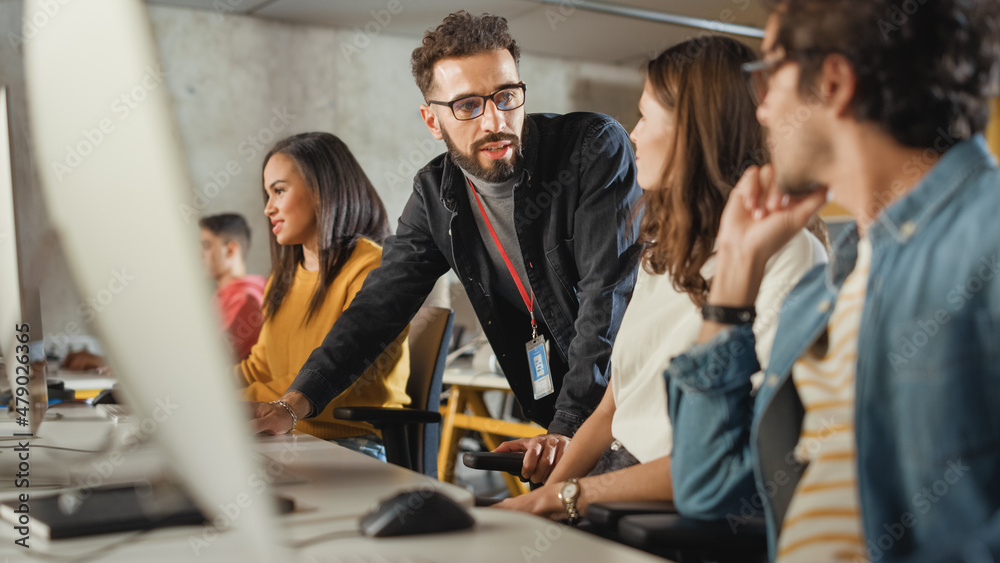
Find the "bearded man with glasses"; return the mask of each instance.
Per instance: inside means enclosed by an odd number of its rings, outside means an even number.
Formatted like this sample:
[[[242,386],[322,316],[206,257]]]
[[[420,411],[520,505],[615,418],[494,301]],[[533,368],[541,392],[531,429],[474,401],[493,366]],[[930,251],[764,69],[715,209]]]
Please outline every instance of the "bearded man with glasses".
[[[449,15],[437,29],[428,32],[411,57],[412,71],[426,102],[419,110],[432,137],[444,140],[449,151],[432,160],[414,177],[414,190],[400,218],[396,235],[386,240],[381,267],[371,273],[355,299],[305,365],[283,399],[298,417],[313,416],[357,380],[411,319],[437,279],[451,267],[458,274],[513,391],[527,417],[547,428],[550,434],[536,441],[526,459],[554,459],[601,399],[608,383],[610,351],[635,281],[637,220],[632,210],[640,192],[635,180],[635,160],[627,132],[610,117],[590,113],[525,115],[526,88],[518,73],[519,50],[502,17],[487,15],[476,17],[463,11]],[[292,426],[292,414],[281,405],[256,405],[257,431],[284,433]]]

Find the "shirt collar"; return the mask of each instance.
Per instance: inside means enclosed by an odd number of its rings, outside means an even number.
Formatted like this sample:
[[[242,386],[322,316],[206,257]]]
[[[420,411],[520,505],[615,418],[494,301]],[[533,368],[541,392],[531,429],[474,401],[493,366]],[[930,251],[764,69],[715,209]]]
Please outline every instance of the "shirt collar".
[[[873,244],[905,243],[930,221],[961,187],[971,175],[993,160],[982,134],[971,139],[961,142],[946,150],[940,159],[910,192],[891,204],[878,215],[868,231]],[[919,162],[914,162],[913,167],[919,166]]]
[[[912,190],[883,210],[872,223],[867,234],[873,247],[890,244],[904,244],[932,219],[973,173],[992,162],[993,158],[982,135],[976,135],[971,139],[957,143],[945,152],[941,158]],[[859,235],[856,221],[852,221],[834,243],[827,281],[831,289],[836,291],[854,268],[857,258]]]

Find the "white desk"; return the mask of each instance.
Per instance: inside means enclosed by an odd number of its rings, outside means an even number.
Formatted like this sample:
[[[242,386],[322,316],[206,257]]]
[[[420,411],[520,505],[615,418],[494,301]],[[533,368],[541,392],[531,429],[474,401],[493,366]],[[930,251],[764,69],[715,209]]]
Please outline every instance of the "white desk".
[[[277,519],[290,546],[290,561],[309,563],[467,562],[486,563],[592,561],[635,563],[664,561],[637,551],[533,516],[494,509],[472,509],[477,522],[474,529],[444,534],[375,539],[358,534],[358,517],[370,509],[373,503],[404,489],[434,487],[469,507],[474,502],[469,492],[304,434],[260,439],[257,450],[270,458],[288,462],[288,468],[310,482],[273,487],[275,491],[296,501],[296,511]],[[48,542],[32,537],[32,553],[72,557],[94,552],[100,554],[87,561],[114,563],[197,561],[236,561],[230,556],[236,536],[222,533],[197,555],[190,541],[203,533],[204,527],[194,526]],[[40,433],[45,437],[32,443],[66,444],[85,449],[98,446],[110,424],[86,408],[64,409],[63,420],[45,422]],[[151,446],[139,449],[120,468],[127,474],[157,471],[156,450]],[[0,523],[0,562],[29,561],[24,549],[13,545],[14,533],[8,523]],[[32,473],[42,465],[73,454],[35,449],[32,458]],[[32,494],[39,495],[41,490],[32,488]]]

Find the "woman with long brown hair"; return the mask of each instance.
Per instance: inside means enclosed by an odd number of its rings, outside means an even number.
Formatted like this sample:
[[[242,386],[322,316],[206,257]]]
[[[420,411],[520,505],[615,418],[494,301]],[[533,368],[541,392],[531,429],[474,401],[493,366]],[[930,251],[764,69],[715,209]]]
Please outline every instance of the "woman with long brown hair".
[[[662,373],[672,358],[693,345],[702,323],[702,310],[712,278],[715,241],[726,199],[745,168],[766,159],[763,133],[756,120],[754,96],[740,65],[757,59],[751,49],[732,39],[708,35],[676,45],[648,63],[646,84],[638,106],[642,117],[630,135],[636,147],[637,181],[642,188],[640,240],[644,245],[637,282],[613,349],[611,383],[600,405],[571,439],[550,436],[506,442],[498,451],[525,450],[524,474],[546,485],[527,495],[502,502],[498,506],[557,518],[581,516],[592,501],[672,499],[670,460],[673,433],[667,414],[667,395]],[[782,298],[816,262],[827,260],[824,247],[815,237],[803,231],[768,263],[753,325],[761,365],[767,365]],[[677,429],[691,433],[698,428]]]
[[[381,242],[390,233],[385,208],[375,189],[346,145],[333,134],[317,132],[295,135],[279,141],[265,157],[263,166],[264,212],[272,224],[270,240],[272,268],[264,301],[264,323],[257,343],[237,370],[245,387],[245,398],[252,401],[278,401],[290,386],[303,363],[322,340],[361,287],[368,273],[381,263]],[[405,330],[372,366],[370,370],[316,416],[296,423],[300,430],[383,459],[385,453],[376,430],[368,424],[334,419],[332,409],[341,406],[401,406],[410,402],[405,389],[410,370]]]

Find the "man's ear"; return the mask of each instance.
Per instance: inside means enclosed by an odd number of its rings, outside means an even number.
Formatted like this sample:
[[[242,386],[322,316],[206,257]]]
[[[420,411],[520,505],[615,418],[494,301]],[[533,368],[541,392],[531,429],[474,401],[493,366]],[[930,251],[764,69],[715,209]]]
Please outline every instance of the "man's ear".
[[[422,118],[431,134],[436,140],[442,140],[443,138],[441,127],[437,117],[430,106],[426,104],[421,104],[420,109],[421,118]]]
[[[850,113],[850,103],[856,93],[857,83],[857,75],[853,66],[843,55],[835,53],[827,56],[818,74],[817,83],[818,93],[825,105],[829,107],[837,118],[849,117]]]
[[[241,251],[240,246],[238,242],[234,240],[230,240],[225,245],[225,256],[228,260],[234,257]]]

